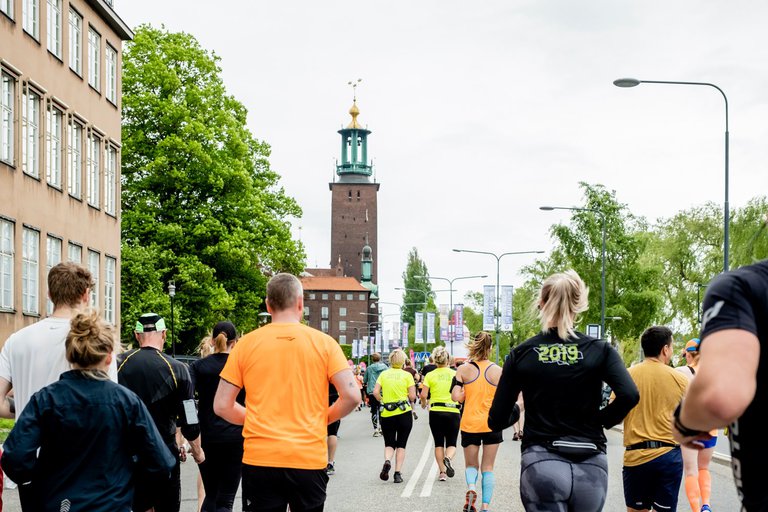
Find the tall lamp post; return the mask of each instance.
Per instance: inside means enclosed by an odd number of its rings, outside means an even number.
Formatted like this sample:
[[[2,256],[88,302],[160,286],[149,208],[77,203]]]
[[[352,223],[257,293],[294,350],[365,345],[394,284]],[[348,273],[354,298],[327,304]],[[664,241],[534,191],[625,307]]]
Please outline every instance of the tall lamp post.
[[[403,291],[414,291],[422,293],[424,296],[424,311],[426,312],[428,304],[428,299],[429,293],[421,289],[409,288],[398,287],[394,290]],[[427,352],[427,338],[425,334],[423,342],[424,347],[424,352]]]
[[[606,221],[605,216],[602,211],[590,208],[553,206],[541,206],[539,210],[548,211],[559,210],[582,211],[590,212],[599,215],[601,219],[602,235],[601,264],[601,320],[600,324],[601,328],[600,335],[601,338],[605,336],[605,304],[606,286],[605,282],[606,278],[605,270],[606,254]]]
[[[425,276],[413,276],[419,278],[441,280],[449,282],[449,315],[453,316],[453,307],[452,294],[454,290],[453,287],[453,282],[457,280],[479,278],[487,278],[487,275],[482,275],[464,276],[451,278],[423,275]],[[455,339],[455,330],[456,326],[449,319],[449,338],[451,345],[451,356],[454,356],[454,351],[453,343]]]
[[[176,292],[175,280],[168,280],[168,294],[170,299],[171,323],[171,333],[172,355],[175,359],[176,356],[175,342],[174,329],[174,313],[173,302]]]
[[[644,83],[653,84],[676,85],[704,86],[716,89],[723,97],[725,104],[725,163],[724,176],[725,180],[724,191],[724,255],[723,272],[729,271],[729,131],[728,108],[728,100],[723,90],[715,84],[703,82],[671,81],[640,80],[632,78],[622,78],[614,81],[614,85],[618,87],[627,88],[634,87]]]
[[[524,251],[506,252],[498,255],[494,253],[490,252],[473,250],[457,249],[454,248],[452,251],[462,253],[469,253],[490,255],[496,259],[496,295],[494,311],[496,342],[496,364],[499,364],[499,348],[500,326],[500,317],[501,313],[499,308],[500,296],[500,261],[504,256],[513,255],[536,254],[540,254],[545,251]]]

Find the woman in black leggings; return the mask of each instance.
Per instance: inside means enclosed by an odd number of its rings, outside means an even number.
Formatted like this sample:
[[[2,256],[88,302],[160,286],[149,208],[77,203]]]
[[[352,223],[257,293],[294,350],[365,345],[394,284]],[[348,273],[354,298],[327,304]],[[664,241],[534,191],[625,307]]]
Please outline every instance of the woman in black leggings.
[[[205,498],[201,507],[201,512],[223,512],[232,510],[235,497],[240,481],[243,449],[242,426],[232,424],[222,419],[213,412],[213,402],[220,379],[219,375],[227,360],[229,353],[237,341],[235,326],[229,322],[218,322],[213,330],[212,337],[214,353],[190,364],[190,374],[198,399],[198,404],[202,446],[207,458],[199,467],[205,490]],[[239,403],[244,404],[244,390],[237,398]]]

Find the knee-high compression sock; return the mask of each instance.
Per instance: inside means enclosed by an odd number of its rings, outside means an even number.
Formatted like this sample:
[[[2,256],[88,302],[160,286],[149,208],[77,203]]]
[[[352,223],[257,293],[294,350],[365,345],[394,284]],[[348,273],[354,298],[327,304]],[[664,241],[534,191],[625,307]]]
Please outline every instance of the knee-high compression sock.
[[[495,485],[495,475],[491,470],[486,472],[482,472],[482,503],[485,505],[489,505],[492,497]]]
[[[470,466],[465,469],[465,477],[469,490],[476,490],[476,485],[478,477],[478,468]]]
[[[709,469],[700,469],[698,473],[698,481],[700,489],[701,495],[701,501],[702,505],[709,504],[711,495],[711,475]]]
[[[700,501],[701,497],[699,482],[696,476],[692,475],[685,476],[685,490],[692,512],[699,512],[701,505]]]

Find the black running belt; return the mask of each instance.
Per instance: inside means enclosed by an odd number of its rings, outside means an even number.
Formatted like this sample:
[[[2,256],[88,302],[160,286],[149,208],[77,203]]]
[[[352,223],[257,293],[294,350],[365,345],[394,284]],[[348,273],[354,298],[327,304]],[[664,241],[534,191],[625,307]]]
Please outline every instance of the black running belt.
[[[651,449],[656,449],[668,447],[678,447],[679,445],[672,443],[665,442],[659,441],[646,441],[637,443],[627,446],[625,450]]]
[[[442,407],[454,408],[458,409],[459,405],[456,403],[432,402],[431,405],[433,407],[437,406]]]

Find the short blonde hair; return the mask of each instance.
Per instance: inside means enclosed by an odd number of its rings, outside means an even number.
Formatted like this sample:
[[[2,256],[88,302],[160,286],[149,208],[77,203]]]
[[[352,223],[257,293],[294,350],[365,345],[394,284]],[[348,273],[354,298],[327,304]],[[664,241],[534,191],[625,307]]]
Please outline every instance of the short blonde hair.
[[[435,363],[439,366],[444,366],[448,365],[451,356],[448,352],[445,347],[441,346],[437,346],[431,353],[431,357]]]
[[[403,350],[397,349],[390,354],[389,359],[390,363],[393,368],[402,368],[406,359],[406,356]]]

